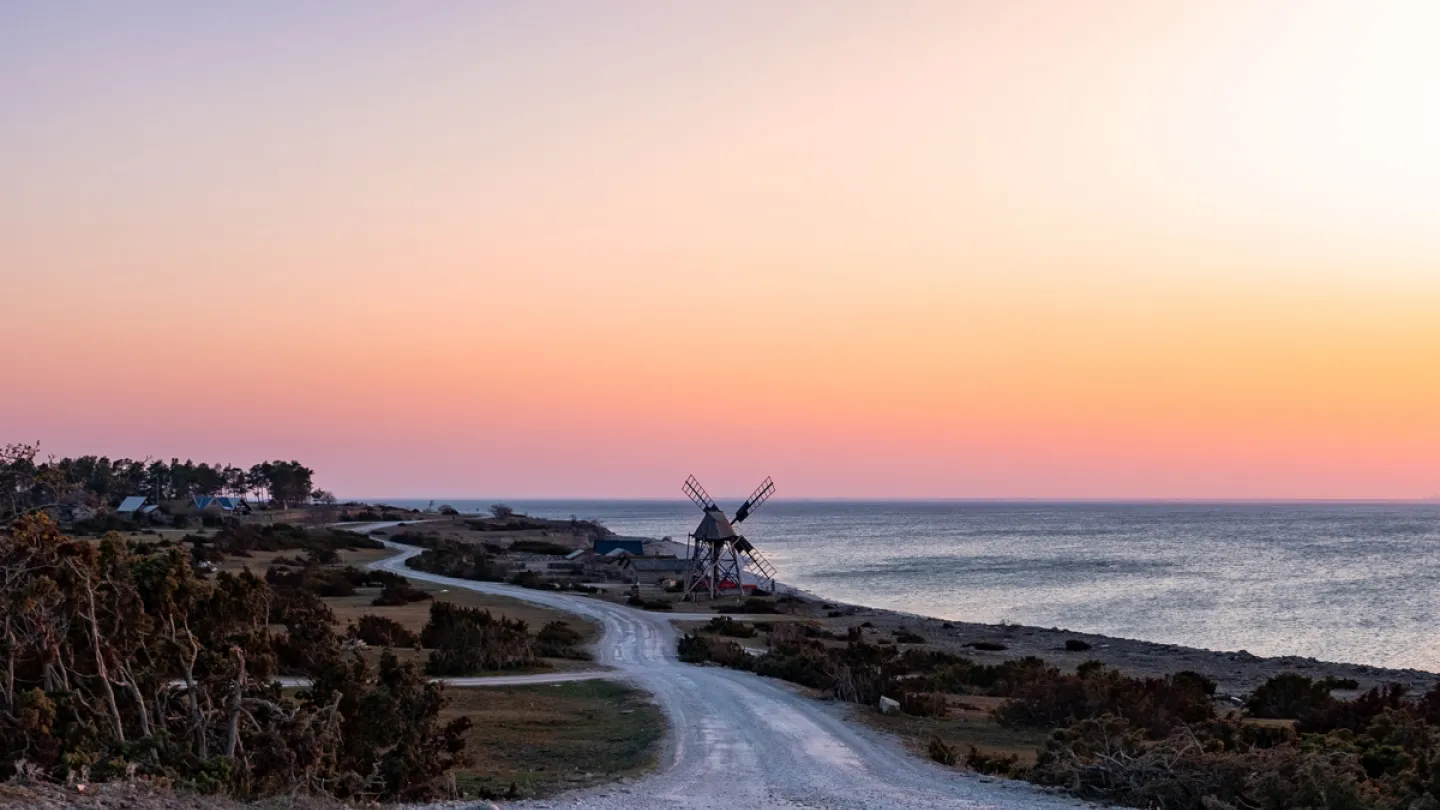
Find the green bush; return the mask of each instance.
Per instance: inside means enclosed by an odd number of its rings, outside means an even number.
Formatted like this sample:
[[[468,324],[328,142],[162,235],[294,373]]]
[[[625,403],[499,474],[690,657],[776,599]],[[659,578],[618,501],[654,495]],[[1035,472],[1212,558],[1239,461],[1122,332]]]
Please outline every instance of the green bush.
[[[1212,720],[1216,714],[1211,699],[1214,683],[1194,673],[1181,673],[1160,678],[1133,678],[1099,666],[1083,668],[1073,676],[1049,669],[1044,678],[1033,680],[1013,691],[1012,699],[996,713],[997,720],[1005,725],[1051,728],[1068,726],[1085,719],[1111,715],[1125,719],[1131,727],[1144,730],[1158,739],[1180,727]]]
[[[753,658],[738,643],[718,638],[702,636],[697,634],[687,634],[680,639],[678,652],[680,660],[690,663],[712,662],[736,669],[751,669]]]
[[[373,614],[364,614],[350,627],[348,633],[350,637],[358,639],[369,645],[387,647],[415,647],[419,642],[418,637],[393,619]]]
[[[1308,713],[1322,712],[1331,708],[1336,701],[1330,694],[1330,687],[1326,684],[1296,673],[1283,673],[1269,679],[1254,690],[1245,702],[1245,712],[1255,717],[1285,719],[1297,719]]]
[[[419,570],[456,578],[496,582],[504,580],[504,569],[488,554],[473,546],[452,541],[437,540],[431,547],[406,561],[407,566]]]
[[[486,671],[505,670],[534,665],[536,657],[527,624],[523,621],[494,616],[487,610],[460,606],[447,602],[434,602],[431,606],[429,619],[421,634],[421,643],[432,650],[426,666],[427,674],[439,676],[464,676]]]
[[[536,635],[536,653],[544,657],[586,660],[591,658],[590,654],[579,647],[582,641],[582,635],[563,621],[551,621],[544,625]]]

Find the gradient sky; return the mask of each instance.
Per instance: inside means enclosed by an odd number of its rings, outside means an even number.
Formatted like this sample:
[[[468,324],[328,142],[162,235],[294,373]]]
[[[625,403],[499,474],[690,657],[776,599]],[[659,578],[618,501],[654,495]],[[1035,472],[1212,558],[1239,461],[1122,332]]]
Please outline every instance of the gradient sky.
[[[1305,0],[1025,2],[248,2],[11,0],[0,16],[0,440],[40,440],[47,452],[177,456],[245,464],[273,456],[304,459],[343,496],[673,496],[691,471],[717,493],[743,493],[768,473],[788,497],[1276,498],[1419,497],[1440,492],[1440,54],[1440,3]]]

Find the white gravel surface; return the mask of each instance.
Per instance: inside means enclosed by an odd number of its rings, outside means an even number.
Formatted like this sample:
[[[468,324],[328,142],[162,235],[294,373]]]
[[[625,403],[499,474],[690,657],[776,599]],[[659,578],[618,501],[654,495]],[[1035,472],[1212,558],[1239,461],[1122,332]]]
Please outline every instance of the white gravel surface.
[[[937,810],[944,808],[1050,809],[1094,806],[1045,792],[1023,783],[993,779],[935,765],[908,752],[890,738],[843,719],[843,709],[796,693],[779,681],[724,668],[682,664],[676,658],[677,633],[669,617],[581,596],[549,593],[500,584],[454,579],[406,568],[404,561],[421,550],[386,542],[402,553],[370,565],[418,580],[516,598],[589,617],[603,624],[604,632],[595,649],[598,662],[614,668],[613,676],[648,690],[669,719],[670,733],[657,771],[642,778],[542,801],[495,804],[507,808],[592,808],[596,810],[729,810],[775,808]],[[488,808],[489,801],[443,805],[449,807]]]

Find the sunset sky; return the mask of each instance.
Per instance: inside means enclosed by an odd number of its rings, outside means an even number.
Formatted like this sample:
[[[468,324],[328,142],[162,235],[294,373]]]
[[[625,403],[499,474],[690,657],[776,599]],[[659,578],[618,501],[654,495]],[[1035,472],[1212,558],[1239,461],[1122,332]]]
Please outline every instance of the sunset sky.
[[[253,2],[12,0],[0,15],[0,441],[39,441],[47,453],[176,456],[247,465],[266,457],[301,458],[340,496],[672,497],[692,471],[717,493],[742,494],[768,473],[786,497],[1411,498],[1440,493],[1440,8],[1440,3],[1301,0],[1025,2]]]

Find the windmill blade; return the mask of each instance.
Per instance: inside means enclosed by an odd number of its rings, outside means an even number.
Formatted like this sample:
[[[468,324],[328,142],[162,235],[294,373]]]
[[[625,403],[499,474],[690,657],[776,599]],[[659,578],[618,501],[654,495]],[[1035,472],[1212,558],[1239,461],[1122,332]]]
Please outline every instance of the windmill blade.
[[[775,490],[775,486],[771,478],[767,477],[757,488],[738,510],[732,524],[736,524],[742,522],[772,496]]]
[[[705,511],[713,510],[717,506],[695,477],[692,475],[686,479],[682,489],[698,507]]]

